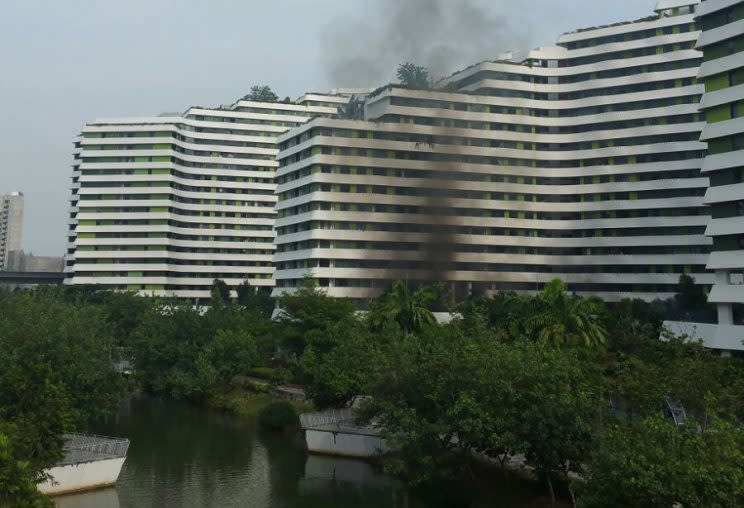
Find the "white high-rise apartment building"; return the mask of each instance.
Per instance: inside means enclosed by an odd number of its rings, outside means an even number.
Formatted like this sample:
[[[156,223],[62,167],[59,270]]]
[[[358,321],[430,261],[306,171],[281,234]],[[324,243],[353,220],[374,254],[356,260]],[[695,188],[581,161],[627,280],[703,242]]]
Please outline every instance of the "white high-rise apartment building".
[[[13,192],[6,195],[0,195],[0,270],[4,270],[8,261],[10,253],[14,251],[20,251],[22,247],[22,230],[24,197],[22,192]]]
[[[94,284],[105,288],[192,299],[208,298],[213,280],[218,277],[234,287],[247,279],[254,286],[273,286],[274,188],[276,136],[315,117],[332,117],[349,98],[341,95],[306,94],[293,103],[240,100],[231,105],[218,108],[192,107],[184,113],[153,117],[97,120],[86,125],[75,144],[66,264],[66,284]]]
[[[477,64],[446,78],[435,90],[415,90],[392,86],[383,87],[366,99],[365,120],[317,118],[278,137],[276,293],[292,289],[308,274],[332,295],[357,299],[361,306],[394,278],[418,283],[441,279],[462,296],[472,289],[534,291],[558,276],[574,293],[598,295],[610,301],[632,296],[649,300],[672,296],[681,273],[689,273],[701,284],[712,285],[714,276],[705,268],[712,241],[704,235],[710,212],[703,201],[709,179],[700,171],[707,145],[699,140],[704,120],[697,107],[704,87],[696,80],[703,55],[695,46],[699,34],[694,17],[695,0],[661,0],[652,16],[636,21],[586,29],[562,35],[556,45]]]
[[[713,246],[706,268],[715,272],[715,282],[707,300],[717,305],[718,324],[698,323],[666,323],[669,328],[704,340],[707,346],[719,349],[744,351],[744,0],[705,0],[697,6],[696,15],[702,32],[696,45],[705,55],[697,76],[706,88],[700,106],[706,117],[706,123],[700,138],[709,145],[701,170],[711,181],[704,198],[711,210],[711,217],[705,234],[713,238]]]

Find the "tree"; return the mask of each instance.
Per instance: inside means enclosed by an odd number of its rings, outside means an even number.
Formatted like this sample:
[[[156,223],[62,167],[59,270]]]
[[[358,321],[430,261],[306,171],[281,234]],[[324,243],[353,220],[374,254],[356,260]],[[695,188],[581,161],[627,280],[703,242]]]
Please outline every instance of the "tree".
[[[307,347],[301,357],[300,364],[305,381],[305,385],[308,396],[316,407],[345,407],[358,396],[370,394],[384,368],[385,361],[381,348],[370,336],[366,328],[358,321],[348,321],[328,328],[328,334],[333,343],[332,347],[323,354],[318,354],[312,345]]]
[[[484,381],[482,375],[486,354],[476,343],[460,334],[453,327],[427,327],[418,334],[412,334],[406,341],[393,341],[389,343],[384,367],[372,394],[372,399],[363,406],[361,417],[365,420],[375,420],[383,425],[385,438],[395,453],[385,458],[385,469],[389,472],[402,476],[413,485],[426,485],[468,477],[472,439],[462,439],[464,408],[478,402],[476,387]]]
[[[140,296],[133,292],[126,292],[106,291],[101,293],[100,301],[101,308],[105,315],[105,322],[110,328],[110,332],[115,344],[119,346],[126,346],[131,342],[130,338],[132,333],[137,327],[142,317],[155,303],[155,299],[147,297]]]
[[[717,421],[712,424],[714,431],[702,434],[695,424],[675,425],[667,419],[656,416],[624,425],[616,425],[607,430],[599,439],[588,460],[585,485],[579,485],[579,500],[582,507],[634,506],[645,507],[668,506],[704,506],[709,508],[744,506],[744,427],[736,427]]]
[[[503,422],[502,426],[513,436],[514,444],[511,451],[525,455],[527,464],[533,467],[540,478],[546,483],[553,502],[555,498],[552,476],[557,475],[567,482],[570,472],[582,472],[582,464],[591,448],[593,431],[600,415],[603,389],[599,371],[593,364],[586,365],[576,350],[560,350],[525,341],[518,341],[494,357],[491,363],[492,372],[498,372],[496,387],[492,389],[490,404],[495,404]]]
[[[714,417],[733,421],[744,403],[742,395],[734,381],[744,373],[741,362],[736,359],[718,358],[700,343],[691,341],[685,336],[666,335],[665,341],[657,341],[654,348],[652,360],[662,368],[665,384],[671,397],[680,402],[685,409],[688,417],[695,420],[702,431],[706,433],[708,424]]]
[[[230,292],[230,288],[223,280],[219,279],[214,279],[213,284],[210,291],[211,301],[211,306],[218,306],[228,304],[231,302]]]
[[[457,321],[452,325],[427,327],[407,340],[390,343],[383,371],[370,401],[362,411],[367,420],[375,418],[385,426],[386,436],[395,452],[386,460],[386,468],[415,484],[438,482],[447,478],[467,478],[472,451],[477,452],[506,463],[514,454],[522,454],[554,495],[552,477],[557,475],[566,480],[570,471],[579,471],[591,445],[593,429],[598,420],[603,390],[599,370],[591,365],[584,365],[576,350],[551,348],[528,340],[503,342],[464,333]]]
[[[213,378],[223,383],[228,383],[234,376],[245,373],[258,363],[258,353],[255,341],[245,330],[228,330],[218,329],[213,339],[207,343],[200,352],[196,362],[200,369],[208,370],[204,378]]]
[[[246,310],[254,312],[263,318],[270,319],[274,308],[274,303],[270,295],[270,288],[264,287],[253,287],[247,279],[241,285],[237,287],[237,298],[236,303],[241,306]]]
[[[401,84],[414,88],[427,89],[431,87],[431,85],[428,68],[409,62],[399,64],[396,74]]]
[[[699,310],[705,307],[707,300],[703,286],[695,283],[695,279],[689,275],[682,273],[679,278],[677,294],[675,295],[675,299],[680,309],[690,311]]]
[[[313,279],[305,278],[299,288],[293,292],[286,292],[279,297],[278,304],[280,311],[278,318],[279,322],[278,333],[281,345],[285,348],[287,353],[300,356],[307,345],[312,344],[316,352],[322,354],[329,350],[333,345],[333,340],[329,338],[328,333],[329,328],[356,321],[355,313],[356,309],[354,303],[346,299],[329,297],[324,290],[318,287]]]
[[[486,300],[487,308],[487,317],[489,325],[499,331],[501,335],[512,340],[523,338],[526,333],[526,325],[525,321],[528,316],[528,312],[531,302],[529,298],[518,294],[514,292],[506,292],[502,291],[497,293],[491,298]]]
[[[68,295],[62,288],[44,287],[29,291],[8,292],[0,289],[0,420],[0,506],[49,506],[48,502],[36,492],[36,483],[44,478],[43,472],[63,457],[63,432],[83,428],[92,421],[111,413],[117,406],[126,389],[126,382],[114,371],[111,355],[113,341],[100,304],[78,296],[67,300]]]
[[[658,341],[662,321],[656,308],[646,301],[637,298],[631,299],[626,298],[607,307],[603,321],[608,336],[610,340],[608,345],[611,350],[634,354],[644,348],[649,340]]]
[[[145,388],[156,393],[164,393],[176,399],[204,397],[212,393],[215,380],[204,363],[196,364],[201,352],[211,335],[204,318],[197,309],[184,305],[173,305],[159,304],[144,316],[140,325],[134,333],[136,372]]]
[[[665,397],[670,395],[669,388],[662,368],[654,363],[645,361],[637,356],[618,353],[606,374],[610,391],[615,403],[619,405],[627,419],[631,420],[637,417],[649,416],[658,412],[661,407]]]
[[[569,295],[563,282],[559,279],[554,279],[541,291],[533,301],[534,307],[527,321],[527,327],[533,337],[544,343],[553,343],[557,345],[573,345],[596,346],[606,342],[606,332],[600,322],[603,306],[602,301],[594,298],[583,298]]]
[[[385,326],[386,322],[393,321],[399,325],[405,339],[411,331],[416,332],[422,330],[425,326],[430,325],[436,321],[429,307],[434,302],[439,298],[440,291],[438,286],[430,285],[423,286],[415,291],[410,292],[405,282],[397,280],[392,283],[391,289],[370,303],[369,319],[373,329],[379,329]]]
[[[39,362],[36,358],[20,357],[11,352],[0,365],[0,433],[9,438],[13,458],[17,461],[23,461],[37,480],[41,478],[41,471],[49,467],[62,458],[63,432],[71,430],[72,422],[69,397],[62,388],[53,382],[49,366]]]
[[[253,85],[249,93],[243,97],[243,100],[247,100],[261,102],[277,102],[279,98],[277,94],[267,85]]]
[[[72,426],[81,427],[114,411],[127,391],[127,383],[114,369],[112,361],[113,340],[111,336],[111,328],[105,323],[106,316],[101,307],[80,302],[70,303],[64,300],[64,290],[56,287],[40,287],[35,290],[12,293],[0,291],[0,352],[0,372],[11,372],[21,364],[33,372],[43,368],[48,369],[48,383],[62,391],[61,397],[69,400],[69,410],[66,416]],[[40,372],[38,383],[46,382]]]
[[[51,508],[55,505],[49,498],[41,494],[37,488],[38,477],[29,463],[18,459],[13,452],[13,442],[9,436],[0,433],[0,506],[20,506],[28,508]]]

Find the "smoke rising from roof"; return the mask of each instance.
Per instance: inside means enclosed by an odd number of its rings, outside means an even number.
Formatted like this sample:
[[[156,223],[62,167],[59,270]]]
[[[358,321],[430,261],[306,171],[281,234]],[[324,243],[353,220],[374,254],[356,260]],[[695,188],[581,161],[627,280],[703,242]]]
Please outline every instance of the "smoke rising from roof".
[[[337,19],[324,29],[322,38],[323,56],[330,80],[336,86],[373,86],[390,81],[399,63],[409,61],[429,68],[431,78],[438,79],[468,65],[484,60],[494,58],[503,51],[522,47],[525,40],[516,30],[516,25],[524,28],[524,24],[513,20],[515,4],[512,0],[495,0],[482,4],[475,0],[371,0],[365,5],[365,18]],[[495,6],[504,14],[494,14]]]

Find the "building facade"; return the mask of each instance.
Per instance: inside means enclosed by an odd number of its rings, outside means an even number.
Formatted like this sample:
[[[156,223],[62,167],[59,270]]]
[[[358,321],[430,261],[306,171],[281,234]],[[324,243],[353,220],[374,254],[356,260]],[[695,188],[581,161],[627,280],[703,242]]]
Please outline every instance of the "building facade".
[[[705,196],[705,202],[710,205],[712,215],[706,233],[713,238],[713,250],[708,261],[708,268],[716,272],[716,280],[708,299],[717,304],[720,324],[744,324],[744,281],[741,276],[744,271],[744,1],[706,0],[698,7],[698,14],[702,31],[697,47],[704,51],[704,60],[697,78],[705,83],[705,92],[701,105],[707,121],[700,138],[708,144],[708,151],[702,167],[703,173],[710,178],[710,186]]]
[[[700,106],[707,118],[700,139],[708,143],[708,150],[702,166],[702,173],[710,179],[710,185],[705,195],[705,201],[711,208],[711,217],[705,233],[713,239],[712,251],[706,267],[715,273],[715,282],[707,300],[716,304],[718,312],[718,324],[684,323],[666,323],[673,330],[703,339],[708,346],[731,351],[744,351],[744,0],[704,0],[697,8],[698,22],[702,30],[697,46],[704,54],[704,60],[698,72],[698,80],[704,82],[705,90]]]
[[[168,114],[156,117],[97,120],[86,125],[75,144],[68,240],[65,263],[66,284],[94,284],[108,289],[137,291],[141,293],[192,299],[208,298],[213,280],[218,277],[234,287],[247,279],[254,286],[273,286],[274,193],[275,143],[276,136],[317,116],[334,116],[348,98],[342,95],[307,94],[293,103],[240,100],[231,105],[218,108],[192,107],[182,114]]]
[[[0,195],[0,270],[6,270],[9,258],[16,251],[20,252],[22,248],[22,231],[24,198],[23,193],[19,192],[15,192],[5,195]]]
[[[62,273],[64,266],[64,259],[60,256],[38,256],[31,253],[26,253],[22,250],[14,250],[9,253],[6,268],[7,271],[18,272],[57,272]]]
[[[594,294],[611,301],[626,297],[652,299],[672,296],[681,273],[693,275],[699,284],[713,284],[713,275],[705,270],[712,240],[704,235],[710,214],[703,201],[709,179],[700,172],[706,147],[699,137],[705,121],[698,108],[703,86],[696,81],[703,54],[695,46],[699,34],[694,17],[695,0],[661,0],[654,14],[641,20],[562,34],[557,45],[474,65],[443,80],[435,90],[414,90],[388,85],[367,98],[364,120],[317,118],[278,137],[276,294],[296,287],[304,276],[311,276],[333,296],[356,298],[362,306],[392,279],[447,282],[456,295],[499,290],[536,291],[558,276],[577,294]]]

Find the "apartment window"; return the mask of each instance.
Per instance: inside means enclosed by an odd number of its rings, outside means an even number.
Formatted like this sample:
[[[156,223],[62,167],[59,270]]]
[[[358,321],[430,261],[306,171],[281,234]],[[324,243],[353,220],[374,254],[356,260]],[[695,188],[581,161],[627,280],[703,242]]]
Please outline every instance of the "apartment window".
[[[740,135],[736,135],[731,137],[732,152],[733,151],[742,150],[742,138],[744,138],[744,136]]]

